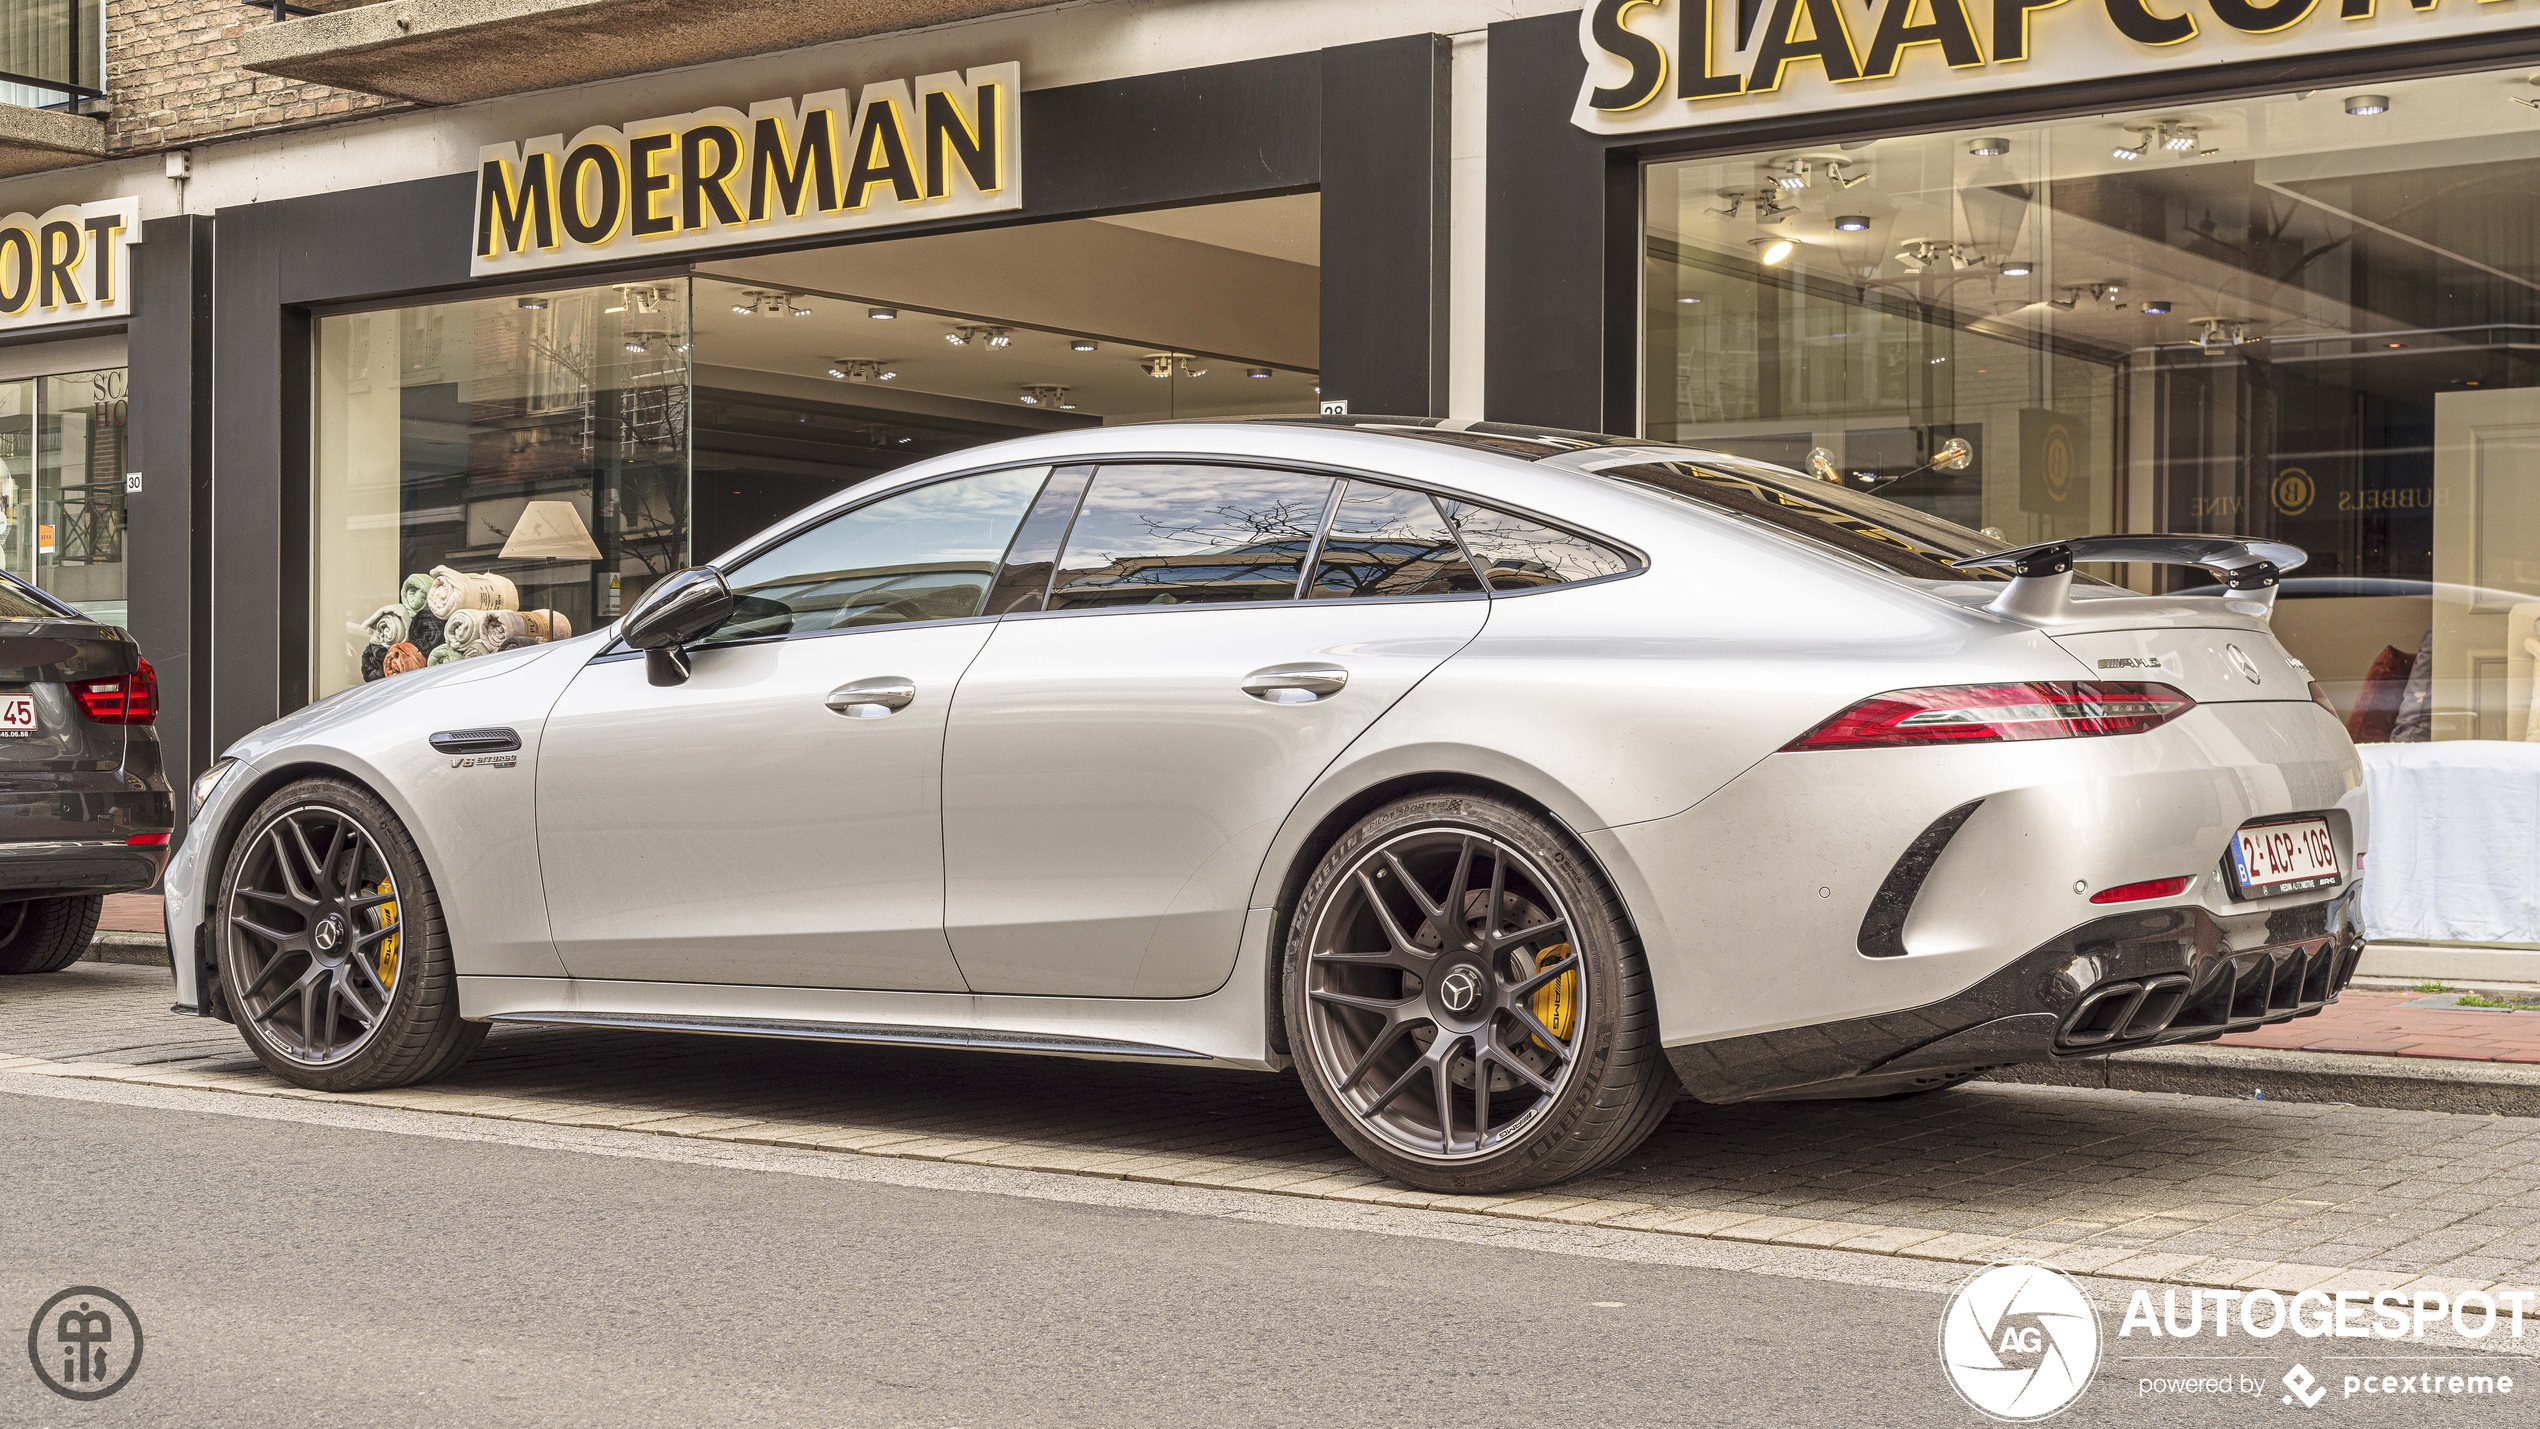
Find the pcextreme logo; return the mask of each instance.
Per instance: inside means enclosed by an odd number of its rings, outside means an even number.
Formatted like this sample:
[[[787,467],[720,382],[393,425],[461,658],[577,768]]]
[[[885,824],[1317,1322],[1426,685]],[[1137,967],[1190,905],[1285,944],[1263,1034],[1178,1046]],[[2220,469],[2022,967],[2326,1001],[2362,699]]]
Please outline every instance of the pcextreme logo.
[[[1976,1411],[2002,1422],[2025,1423],[2049,1418],[2070,1406],[2090,1386],[2101,1356],[2100,1323],[2095,1309],[2076,1281],[2047,1265],[2031,1262],[2009,1262],[1988,1267],[1958,1287],[1944,1311],[1939,1346],[1942,1365],[1957,1393]]]

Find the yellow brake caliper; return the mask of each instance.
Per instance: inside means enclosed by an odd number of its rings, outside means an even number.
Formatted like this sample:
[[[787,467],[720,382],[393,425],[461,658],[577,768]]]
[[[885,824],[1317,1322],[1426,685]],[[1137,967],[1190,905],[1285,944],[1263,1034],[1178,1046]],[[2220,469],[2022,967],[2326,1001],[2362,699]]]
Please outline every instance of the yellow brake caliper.
[[[1574,969],[1546,983],[1531,994],[1530,1009],[1544,1028],[1566,1044],[1571,1037],[1578,1010],[1578,973]],[[1570,956],[1571,946],[1566,942],[1542,949],[1536,956],[1536,972],[1542,971]],[[1547,1051],[1553,1050],[1539,1035],[1530,1039]]]
[[[377,974],[382,987],[393,990],[398,967],[398,951],[401,934],[392,933],[381,941],[377,954]],[[392,901],[378,906],[375,910],[378,928],[395,925],[398,915],[397,903]],[[393,893],[393,884],[384,879],[376,888],[375,893],[384,895]]]

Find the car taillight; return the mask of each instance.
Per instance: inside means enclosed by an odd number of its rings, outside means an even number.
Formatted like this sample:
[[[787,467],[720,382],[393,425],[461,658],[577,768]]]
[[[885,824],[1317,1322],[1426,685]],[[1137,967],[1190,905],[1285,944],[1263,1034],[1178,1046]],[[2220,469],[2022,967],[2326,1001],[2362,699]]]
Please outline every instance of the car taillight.
[[[2181,690],[2158,683],[2056,681],[1921,688],[1888,692],[1859,702],[1782,747],[1789,751],[2003,742],[2138,733],[2155,728],[2192,708],[2195,702]]]
[[[2139,882],[2110,888],[2091,895],[2089,901],[2094,904],[2106,905],[2175,897],[2184,892],[2192,880],[2192,876],[2178,876]]]
[[[170,842],[171,835],[167,832],[154,832],[130,835],[126,840],[127,846],[138,847],[167,847]]]
[[[144,658],[132,674],[108,679],[74,682],[69,687],[74,699],[89,720],[103,724],[137,725],[153,723],[158,709],[158,687],[154,668]]]

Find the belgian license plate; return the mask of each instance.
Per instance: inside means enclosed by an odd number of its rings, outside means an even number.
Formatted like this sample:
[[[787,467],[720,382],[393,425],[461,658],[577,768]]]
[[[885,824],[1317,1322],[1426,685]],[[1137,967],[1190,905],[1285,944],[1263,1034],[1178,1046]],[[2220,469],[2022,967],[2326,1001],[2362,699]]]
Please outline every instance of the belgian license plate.
[[[37,732],[37,716],[35,699],[30,693],[0,695],[0,737],[25,737]]]
[[[2313,818],[2246,826],[2236,832],[2230,854],[2234,876],[2243,896],[2261,897],[2337,886],[2342,880],[2335,847],[2326,819]]]

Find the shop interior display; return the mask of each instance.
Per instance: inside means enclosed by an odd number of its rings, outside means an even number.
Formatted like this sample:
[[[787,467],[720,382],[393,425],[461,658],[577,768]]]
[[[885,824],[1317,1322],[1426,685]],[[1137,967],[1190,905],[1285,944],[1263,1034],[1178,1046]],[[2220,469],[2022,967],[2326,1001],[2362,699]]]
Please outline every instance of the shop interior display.
[[[517,586],[510,578],[495,572],[464,572],[438,565],[429,572],[406,576],[397,599],[381,606],[356,630],[367,640],[360,657],[363,680],[370,681],[411,670],[569,637],[573,633],[567,617],[552,609],[519,610]]]

